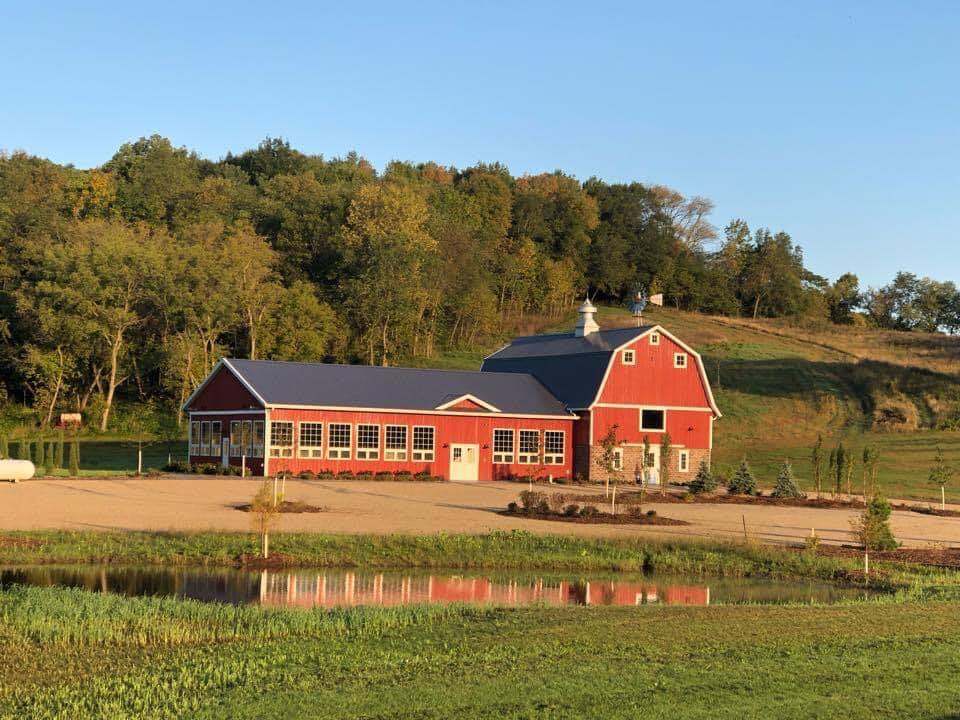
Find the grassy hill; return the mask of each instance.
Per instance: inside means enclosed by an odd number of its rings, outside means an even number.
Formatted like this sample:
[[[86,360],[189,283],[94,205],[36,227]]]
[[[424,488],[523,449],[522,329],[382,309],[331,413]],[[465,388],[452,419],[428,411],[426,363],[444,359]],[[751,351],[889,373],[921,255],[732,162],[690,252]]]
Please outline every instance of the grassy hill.
[[[644,319],[662,324],[701,352],[723,416],[715,427],[715,463],[724,472],[747,456],[763,485],[771,486],[780,462],[789,457],[803,486],[811,487],[809,455],[819,433],[827,450],[841,440],[858,458],[853,487],[861,487],[859,457],[864,446],[871,443],[882,453],[879,480],[885,494],[900,497],[939,497],[939,490],[926,481],[937,444],[942,446],[948,461],[960,467],[960,431],[950,428],[960,428],[960,338],[933,334],[884,331],[850,327],[801,328],[779,321],[720,318],[654,307]],[[496,348],[451,354],[429,363],[438,367],[478,368],[482,357]],[[602,328],[626,326],[635,322],[626,310],[602,307],[597,318]],[[543,332],[569,330],[575,322],[575,313],[562,321],[544,328]],[[960,472],[955,487],[946,489],[949,496],[960,502]]]

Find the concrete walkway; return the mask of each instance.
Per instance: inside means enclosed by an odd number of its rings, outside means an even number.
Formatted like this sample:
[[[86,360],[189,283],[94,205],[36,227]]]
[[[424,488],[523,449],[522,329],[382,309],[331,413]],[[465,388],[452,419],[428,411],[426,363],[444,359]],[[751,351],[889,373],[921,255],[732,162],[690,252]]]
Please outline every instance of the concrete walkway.
[[[533,532],[595,536],[635,536],[743,538],[745,524],[750,537],[772,543],[800,542],[814,528],[824,542],[851,543],[850,523],[857,511],[729,504],[646,504],[662,515],[692,523],[681,527],[654,527],[593,525],[532,520],[499,515],[495,511],[505,508],[527,486],[503,482],[478,484],[377,482],[330,482],[289,480],[285,498],[327,507],[327,513],[282,516],[280,530],[347,533],[431,533],[439,531],[477,533],[494,530],[523,529]],[[0,529],[250,530],[250,516],[233,507],[250,501],[259,486],[259,479],[169,475],[158,478],[44,479],[12,484],[0,483]],[[922,547],[938,544],[960,547],[960,518],[947,518],[897,511],[892,516],[893,533],[905,546]],[[595,493],[603,504],[602,489],[552,487],[546,491],[576,494]]]

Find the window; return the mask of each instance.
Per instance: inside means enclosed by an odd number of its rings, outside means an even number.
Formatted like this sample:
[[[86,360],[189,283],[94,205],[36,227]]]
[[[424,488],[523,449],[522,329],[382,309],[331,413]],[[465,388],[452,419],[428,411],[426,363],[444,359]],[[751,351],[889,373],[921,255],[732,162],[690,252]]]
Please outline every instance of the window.
[[[194,420],[190,425],[190,454],[195,456],[200,454],[200,436],[201,438],[200,422]]]
[[[536,464],[539,460],[539,445],[540,433],[536,430],[519,430],[519,444],[518,461],[522,464]]]
[[[271,423],[270,457],[282,457],[286,458],[293,457],[293,422],[280,421]]]
[[[199,424],[201,425],[200,444],[200,454],[204,456],[210,456],[210,421],[203,421]]]
[[[251,457],[261,458],[264,454],[265,426],[265,421],[254,421],[252,428],[252,441],[249,448]],[[246,423],[244,429],[246,431]]]
[[[240,457],[243,453],[242,431],[243,423],[244,422],[236,420],[230,422],[230,457]]]
[[[658,346],[660,343],[660,334],[655,332],[650,334],[649,338],[651,346]]]
[[[687,353],[674,353],[674,368],[687,368]]]
[[[220,456],[222,452],[221,444],[222,442],[222,425],[221,421],[211,421],[211,430],[210,453],[211,456]]]
[[[351,455],[351,428],[350,424],[334,423],[328,424],[328,451],[327,455],[328,459],[350,459]]]
[[[366,460],[374,460],[379,459],[379,434],[380,430],[379,425],[363,424],[357,425],[357,459]]]
[[[323,458],[322,444],[323,436],[322,429],[324,424],[317,422],[299,422],[299,444],[298,453],[300,458]]]
[[[565,433],[562,431],[551,431],[549,430],[544,432],[544,465],[551,464],[556,465],[564,463],[565,440]]]
[[[384,460],[393,461],[405,461],[407,458],[407,426],[397,425],[386,425],[384,429],[385,441],[384,456]]]
[[[665,410],[641,409],[640,430],[657,431],[665,431]]]
[[[625,365],[635,365],[635,351],[630,349],[626,349],[622,351],[622,363]]]
[[[681,472],[687,472],[689,469],[689,451],[683,450],[678,453],[678,470]]]
[[[615,448],[613,451],[613,469],[619,471],[623,470],[623,448]]]
[[[493,434],[493,463],[500,464],[509,464],[514,462],[514,431],[511,429],[494,429]]]
[[[412,459],[415,461],[433,461],[435,454],[434,450],[435,438],[435,431],[434,427],[415,427],[413,429],[413,448]]]

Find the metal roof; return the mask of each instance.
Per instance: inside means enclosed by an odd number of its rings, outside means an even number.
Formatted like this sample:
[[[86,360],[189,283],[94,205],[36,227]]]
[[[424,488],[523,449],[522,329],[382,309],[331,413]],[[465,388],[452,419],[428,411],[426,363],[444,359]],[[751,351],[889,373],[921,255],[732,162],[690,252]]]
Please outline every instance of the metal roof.
[[[529,373],[535,377],[569,408],[580,409],[589,407],[593,402],[601,385],[612,354],[617,348],[640,336],[654,326],[647,326],[603,330],[581,337],[571,333],[522,337],[514,339],[512,343],[485,359],[481,369],[485,372],[502,373]]]
[[[524,373],[502,373],[275,361],[232,359],[224,361],[267,405],[286,405],[396,410],[432,411],[460,396],[471,395],[506,414],[570,416],[564,405],[532,375]]]

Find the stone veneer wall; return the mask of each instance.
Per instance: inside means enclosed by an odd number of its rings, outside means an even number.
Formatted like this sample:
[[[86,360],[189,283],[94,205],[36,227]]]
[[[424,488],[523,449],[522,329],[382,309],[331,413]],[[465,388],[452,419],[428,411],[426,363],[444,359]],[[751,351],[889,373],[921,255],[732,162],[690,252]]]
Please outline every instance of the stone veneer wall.
[[[605,482],[606,473],[600,465],[602,450],[601,446],[586,446],[582,445],[575,448],[574,465],[574,474],[592,482]],[[711,461],[711,450],[688,448],[689,456],[688,470],[684,472],[678,471],[678,456],[682,448],[672,447],[670,482],[688,482],[694,478],[701,461],[705,459],[709,465]],[[623,462],[624,466],[621,477],[623,483],[635,483],[636,468],[641,464],[643,447],[638,445],[624,445],[623,450]]]

